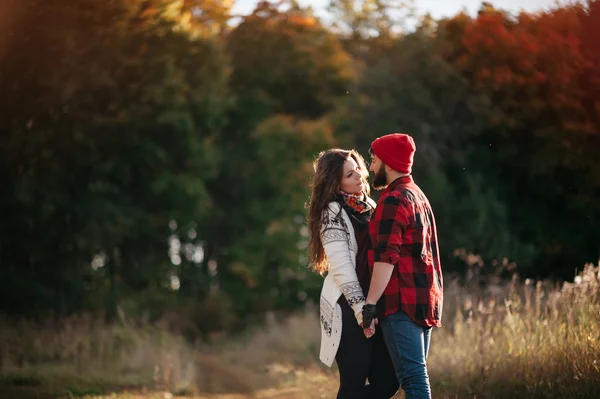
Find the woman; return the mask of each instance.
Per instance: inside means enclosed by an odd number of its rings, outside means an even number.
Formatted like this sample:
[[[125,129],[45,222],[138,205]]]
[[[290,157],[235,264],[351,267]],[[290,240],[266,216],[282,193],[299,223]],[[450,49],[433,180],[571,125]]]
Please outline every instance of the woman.
[[[370,282],[367,252],[370,248],[368,224],[375,207],[374,201],[369,198],[368,172],[362,157],[354,150],[331,149],[320,153],[314,164],[315,171],[309,207],[308,224],[310,236],[309,251],[311,263],[316,271],[322,274],[327,273],[321,293],[320,303],[322,335],[320,360],[330,368],[335,357],[340,375],[340,386],[337,399],[388,399],[396,393],[399,385],[381,331],[369,330],[373,337],[367,340],[362,327],[362,309]],[[367,377],[370,384],[365,384]]]

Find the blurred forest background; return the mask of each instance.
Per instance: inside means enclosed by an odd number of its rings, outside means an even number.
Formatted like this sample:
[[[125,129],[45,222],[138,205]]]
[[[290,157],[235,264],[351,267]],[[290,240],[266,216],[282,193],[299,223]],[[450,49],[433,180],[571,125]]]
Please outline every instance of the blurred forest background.
[[[292,0],[261,4],[249,15],[231,16],[232,0],[3,0],[0,6],[0,158],[2,173],[0,244],[0,312],[6,325],[26,320],[36,323],[89,313],[105,321],[138,320],[162,324],[191,342],[234,332],[263,323],[269,313],[287,314],[317,300],[322,279],[307,267],[305,215],[313,161],[318,152],[331,147],[356,148],[364,157],[374,137],[394,132],[410,133],[417,143],[414,177],[432,201],[438,222],[444,273],[463,281],[498,281],[517,275],[534,280],[571,281],[587,262],[597,262],[600,252],[600,0],[589,0],[556,7],[541,13],[512,15],[485,2],[476,16],[461,14],[442,20],[412,15],[418,23],[413,31],[398,31],[412,7],[395,1],[373,0],[356,9],[353,1],[333,0],[330,9],[336,24],[326,25]]]

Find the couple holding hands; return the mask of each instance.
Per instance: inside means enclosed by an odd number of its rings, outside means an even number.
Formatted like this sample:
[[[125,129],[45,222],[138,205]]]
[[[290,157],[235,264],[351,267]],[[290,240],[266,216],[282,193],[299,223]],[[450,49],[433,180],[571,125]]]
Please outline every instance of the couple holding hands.
[[[331,149],[320,153],[314,164],[314,175],[308,217],[310,258],[315,271],[326,275],[320,297],[321,343],[320,360],[328,366],[337,363],[341,382],[336,399],[386,399],[394,396],[401,385],[407,399],[432,398],[426,364],[432,327],[440,327],[443,301],[443,282],[434,215],[427,198],[413,180],[411,173],[416,148],[413,138],[404,134],[390,134],[373,140],[369,151],[371,158],[369,169],[374,173],[372,183],[375,190],[383,190],[377,204],[369,197],[368,170],[362,157],[354,150]]]

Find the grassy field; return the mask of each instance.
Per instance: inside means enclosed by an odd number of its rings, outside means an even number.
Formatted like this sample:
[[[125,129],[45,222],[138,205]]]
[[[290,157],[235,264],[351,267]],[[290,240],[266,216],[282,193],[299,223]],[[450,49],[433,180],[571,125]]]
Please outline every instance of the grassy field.
[[[60,325],[33,326],[27,323],[9,326],[6,322],[0,330],[0,399],[74,397],[128,399],[173,398],[177,397],[225,399],[242,398],[282,398],[295,399],[334,398],[337,388],[337,371],[321,366],[317,358],[320,337],[316,310],[308,308],[282,322],[271,320],[264,329],[248,331],[244,337],[217,345],[194,347],[159,326],[134,324],[124,320],[115,325],[106,325],[100,321],[84,316],[63,320]],[[589,265],[574,280],[559,287],[549,282],[520,281],[515,278],[510,283],[488,280],[482,285],[476,277],[462,285],[455,281],[446,281],[445,294],[444,327],[433,332],[429,366],[434,398],[600,398],[600,268]]]

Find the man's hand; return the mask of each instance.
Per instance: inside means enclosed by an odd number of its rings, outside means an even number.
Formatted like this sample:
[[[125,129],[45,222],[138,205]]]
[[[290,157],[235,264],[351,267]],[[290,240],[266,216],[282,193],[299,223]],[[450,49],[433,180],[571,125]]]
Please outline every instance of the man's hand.
[[[370,304],[365,304],[363,307],[362,311],[363,321],[363,329],[366,330],[372,328],[373,328],[374,331],[374,321],[376,318],[376,305]]]

